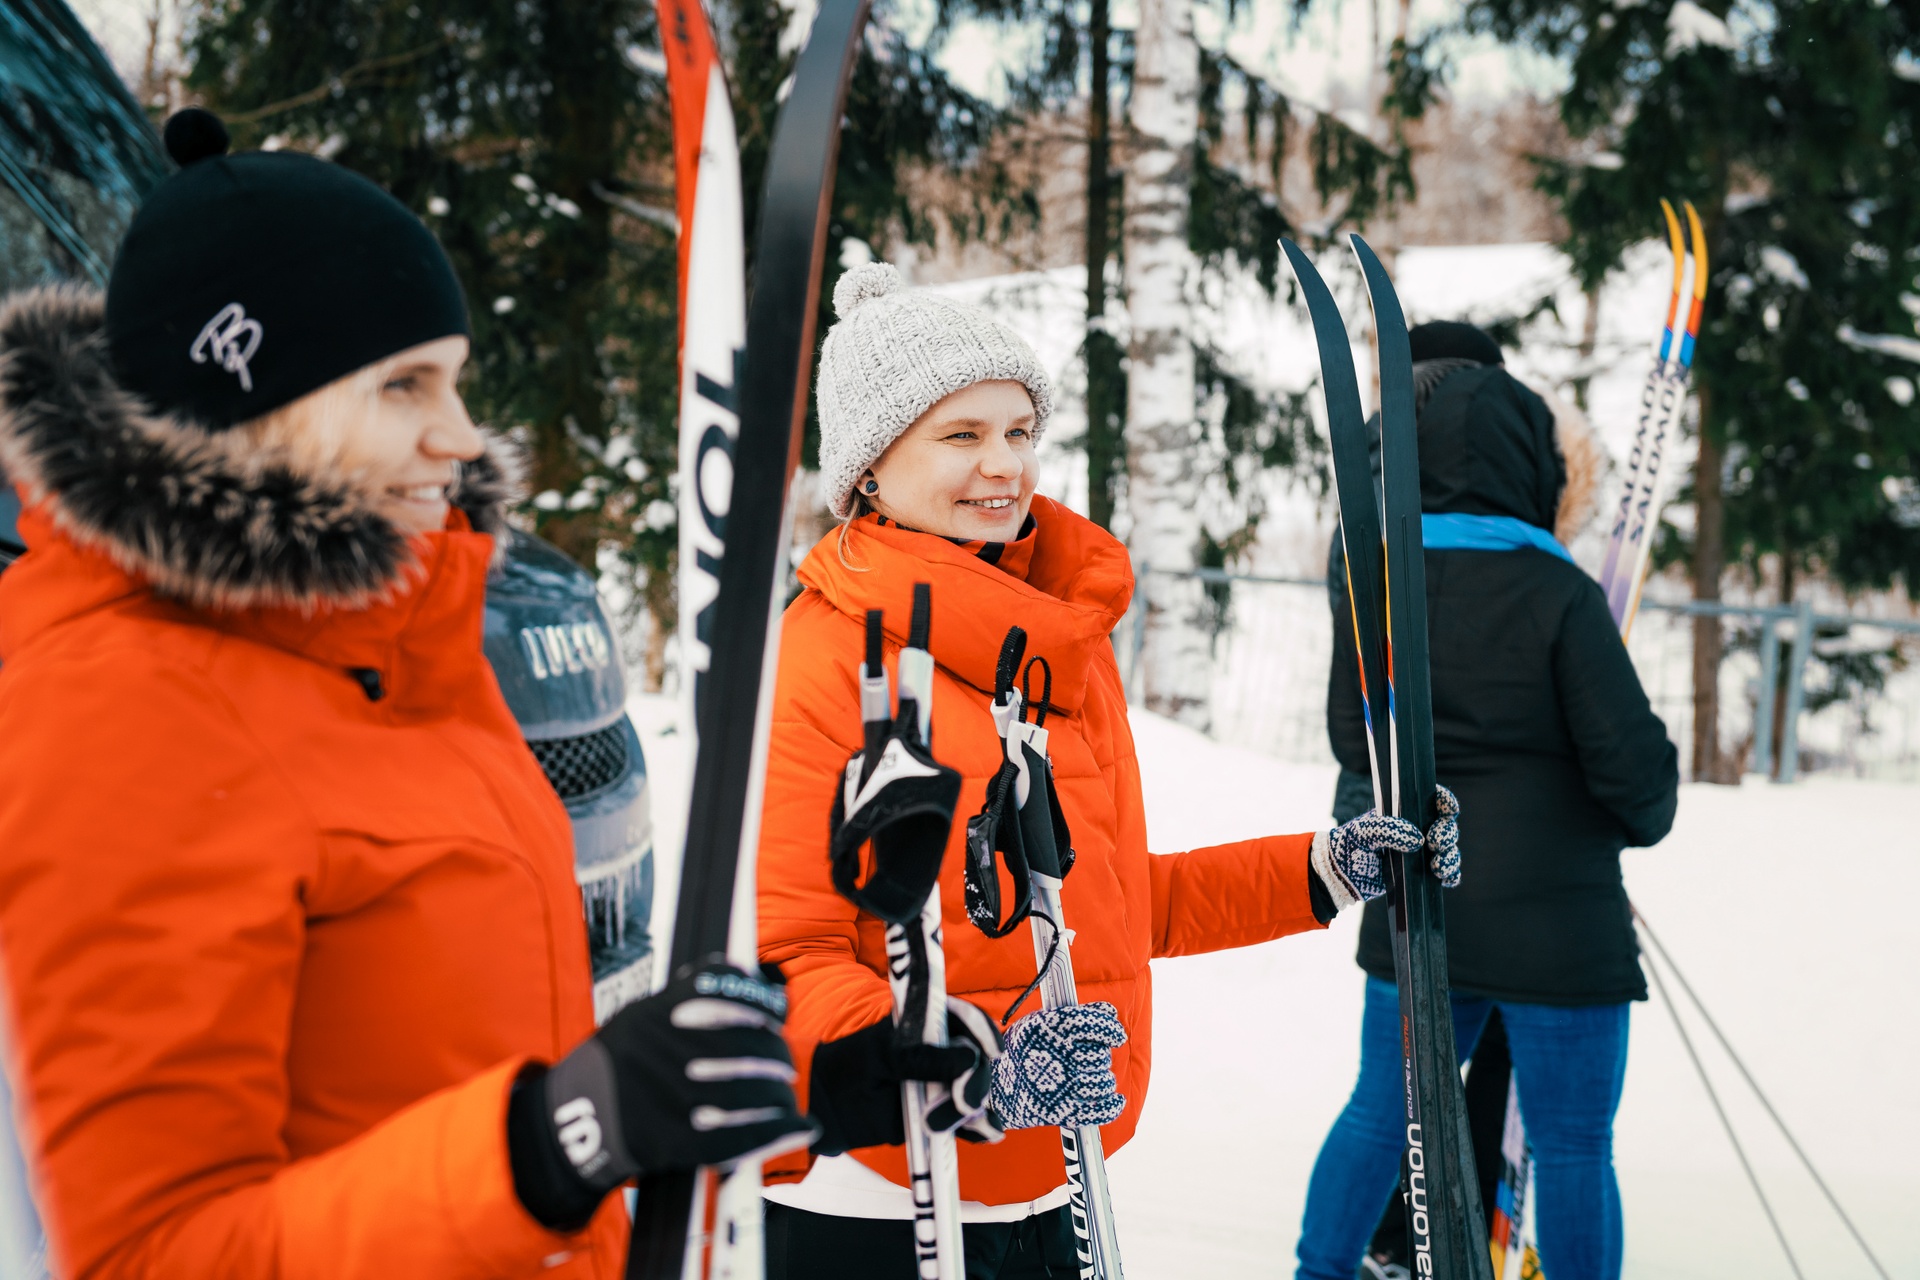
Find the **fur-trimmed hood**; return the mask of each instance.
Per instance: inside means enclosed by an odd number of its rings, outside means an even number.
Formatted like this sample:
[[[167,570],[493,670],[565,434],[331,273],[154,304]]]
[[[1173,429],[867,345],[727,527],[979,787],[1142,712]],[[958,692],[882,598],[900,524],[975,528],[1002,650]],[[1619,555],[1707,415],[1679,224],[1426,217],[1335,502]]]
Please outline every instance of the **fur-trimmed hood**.
[[[63,533],[80,545],[98,550],[164,595],[204,608],[360,607],[401,586],[414,559],[405,534],[377,511],[371,498],[341,476],[307,474],[282,453],[253,446],[237,431],[211,432],[181,419],[152,413],[116,382],[109,360],[100,292],[62,284],[23,292],[0,307],[0,471],[21,488],[28,505],[42,504]],[[481,458],[464,465],[454,502],[475,529],[504,545],[506,504],[516,495],[517,471],[497,436]]]

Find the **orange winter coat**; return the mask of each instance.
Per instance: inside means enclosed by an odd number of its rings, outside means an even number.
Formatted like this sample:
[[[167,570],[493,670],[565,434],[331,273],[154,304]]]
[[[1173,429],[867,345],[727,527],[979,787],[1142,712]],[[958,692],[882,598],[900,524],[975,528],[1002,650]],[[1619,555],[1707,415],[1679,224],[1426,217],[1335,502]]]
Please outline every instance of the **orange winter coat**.
[[[805,589],[785,612],[759,860],[760,949],[763,961],[777,962],[790,985],[788,1034],[805,1093],[814,1046],[890,1016],[883,924],[851,907],[831,886],[827,852],[830,808],[845,762],[862,741],[857,689],[867,609],[885,609],[889,668],[905,635],[915,581],[932,583],[933,743],[935,757],[962,773],[965,783],[940,877],[949,993],[978,1003],[997,1018],[1036,974],[1029,929],[992,942],[966,920],[962,869],[965,817],[978,812],[1003,753],[989,710],[1000,645],[1011,624],[1027,629],[1029,655],[1045,656],[1054,671],[1048,745],[1077,856],[1063,898],[1080,998],[1116,1004],[1130,1037],[1113,1060],[1126,1111],[1102,1132],[1110,1153],[1133,1135],[1146,1099],[1151,1055],[1151,959],[1247,945],[1318,927],[1308,890],[1310,835],[1275,836],[1176,854],[1149,855],[1138,769],[1110,633],[1127,608],[1134,583],[1126,552],[1109,534],[1055,502],[1034,498],[1035,539],[1023,581],[945,539],[861,519],[847,528],[843,563],[837,529],[815,547],[798,572]],[[995,1205],[1035,1200],[1066,1182],[1057,1130],[1014,1131],[999,1145],[960,1147],[962,1197]],[[904,1186],[907,1176],[901,1147],[855,1151],[864,1163]],[[799,1176],[806,1162],[799,1156],[781,1163],[775,1174]]]
[[[588,955],[566,814],[524,744],[481,651],[481,610],[492,541],[457,513],[446,532],[407,545],[337,482],[250,469],[235,440],[132,414],[106,374],[97,301],[44,293],[0,317],[0,461],[24,495],[27,554],[0,578],[0,925],[27,1134],[60,1273],[80,1280],[287,1277],[441,1280],[618,1276],[626,1231],[616,1197],[581,1235],[551,1234],[521,1209],[512,1188],[503,1124],[509,1085],[529,1059],[554,1060],[593,1030]],[[493,526],[499,510],[468,486],[470,515]],[[354,669],[377,671],[383,696],[372,699]]]

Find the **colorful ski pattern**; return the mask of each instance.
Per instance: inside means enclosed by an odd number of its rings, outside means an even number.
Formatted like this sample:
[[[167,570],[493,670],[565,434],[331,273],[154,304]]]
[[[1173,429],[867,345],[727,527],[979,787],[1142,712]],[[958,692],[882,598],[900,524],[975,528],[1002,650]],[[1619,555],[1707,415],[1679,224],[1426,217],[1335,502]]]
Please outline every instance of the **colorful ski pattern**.
[[[1673,260],[1673,287],[1659,349],[1643,395],[1642,417],[1631,449],[1600,582],[1614,620],[1624,636],[1629,635],[1650,561],[1654,527],[1661,502],[1669,435],[1673,434],[1684,409],[1709,277],[1709,265],[1701,222],[1692,202],[1684,202],[1688,234],[1683,238],[1680,222],[1669,201],[1661,201]],[[1686,303],[1684,327],[1674,327]]]
[[[799,58],[770,150],[758,235],[759,263],[737,378],[729,377],[731,406],[701,388],[700,397],[737,415],[738,434],[731,446],[696,454],[700,487],[713,496],[725,491],[724,546],[706,639],[713,682],[699,682],[697,742],[689,821],[667,973],[720,952],[749,969],[756,965],[755,865],[782,605],[778,583],[791,533],[790,489],[801,447],[832,186],[847,89],[869,0],[824,0]],[[644,1177],[638,1189],[627,1270],[628,1280],[759,1280],[765,1265],[759,1166],[748,1160],[728,1170]],[[699,83],[701,14],[691,5],[663,12],[671,63],[683,59],[682,89]],[[694,242],[686,247],[689,280],[708,259],[699,234],[707,207],[698,182],[716,176],[704,154],[692,201]],[[697,111],[703,145],[726,96],[706,37],[707,82]],[[692,134],[692,99],[676,123],[676,134]],[[686,343],[706,343],[688,318]],[[683,32],[690,38],[685,48],[671,48]]]
[[[709,645],[732,485],[732,459],[740,428],[736,393],[746,331],[742,194],[737,140],[725,75],[700,0],[658,0],[658,18],[666,60],[673,119],[679,246],[680,383],[678,528],[682,730],[696,745],[704,688],[711,657]]]

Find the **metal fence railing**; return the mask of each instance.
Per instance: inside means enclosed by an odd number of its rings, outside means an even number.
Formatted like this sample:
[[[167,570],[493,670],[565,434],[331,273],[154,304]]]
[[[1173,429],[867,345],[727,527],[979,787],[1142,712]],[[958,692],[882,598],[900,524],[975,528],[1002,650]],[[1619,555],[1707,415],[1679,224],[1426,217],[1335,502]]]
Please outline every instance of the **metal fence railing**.
[[[1721,754],[1740,770],[1789,782],[1809,770],[1894,781],[1920,781],[1920,663],[1920,621],[1815,612],[1811,606],[1770,607],[1711,601],[1645,599],[1629,641],[1629,652],[1652,703],[1679,747],[1683,771],[1692,760],[1694,619],[1716,617],[1722,629],[1723,651],[1719,690]],[[1298,762],[1332,762],[1325,729],[1325,697],[1333,642],[1327,585],[1320,579],[1266,576],[1211,569],[1168,571],[1142,567],[1140,573],[1192,579],[1213,588],[1212,733],[1216,738]],[[1113,637],[1129,691],[1136,689],[1144,638],[1143,601],[1139,596]]]

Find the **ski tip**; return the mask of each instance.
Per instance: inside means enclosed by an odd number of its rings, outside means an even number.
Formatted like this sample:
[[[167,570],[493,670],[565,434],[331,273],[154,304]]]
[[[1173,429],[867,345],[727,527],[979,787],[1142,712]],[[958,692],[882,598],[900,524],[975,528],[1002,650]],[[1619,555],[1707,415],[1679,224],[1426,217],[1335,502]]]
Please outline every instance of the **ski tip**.
[[[908,643],[912,647],[924,650],[928,648],[931,613],[931,585],[925,582],[914,583],[912,608]]]
[[[1304,288],[1321,283],[1317,272],[1310,259],[1297,243],[1286,237],[1280,237],[1280,245],[1297,282]]]
[[[1695,264],[1693,291],[1697,309],[1699,301],[1705,299],[1709,275],[1707,249],[1705,243],[1703,225],[1692,201],[1684,201],[1683,205],[1686,215],[1692,242],[1692,248]],[[1694,326],[1689,327],[1697,327],[1697,318]]]
[[[1361,235],[1349,232],[1350,246],[1360,266],[1375,319],[1375,347],[1383,359],[1392,359],[1395,364],[1411,364],[1404,310],[1391,277],[1378,257]],[[1411,418],[1411,384],[1407,388],[1407,415]]]
[[[1390,278],[1376,253],[1359,233],[1351,232],[1348,237],[1351,249],[1361,268],[1367,284],[1369,295],[1377,306],[1384,301],[1391,301],[1397,309],[1397,295]]]
[[[884,610],[874,609],[866,611],[865,662],[868,675],[877,674],[881,669],[883,657]]]
[[[1663,197],[1660,202],[1668,233],[1670,253],[1673,265],[1673,292],[1675,305],[1683,287],[1683,282],[1686,253],[1686,244],[1680,220],[1670,201]],[[1668,323],[1671,328],[1674,306],[1670,305]]]

